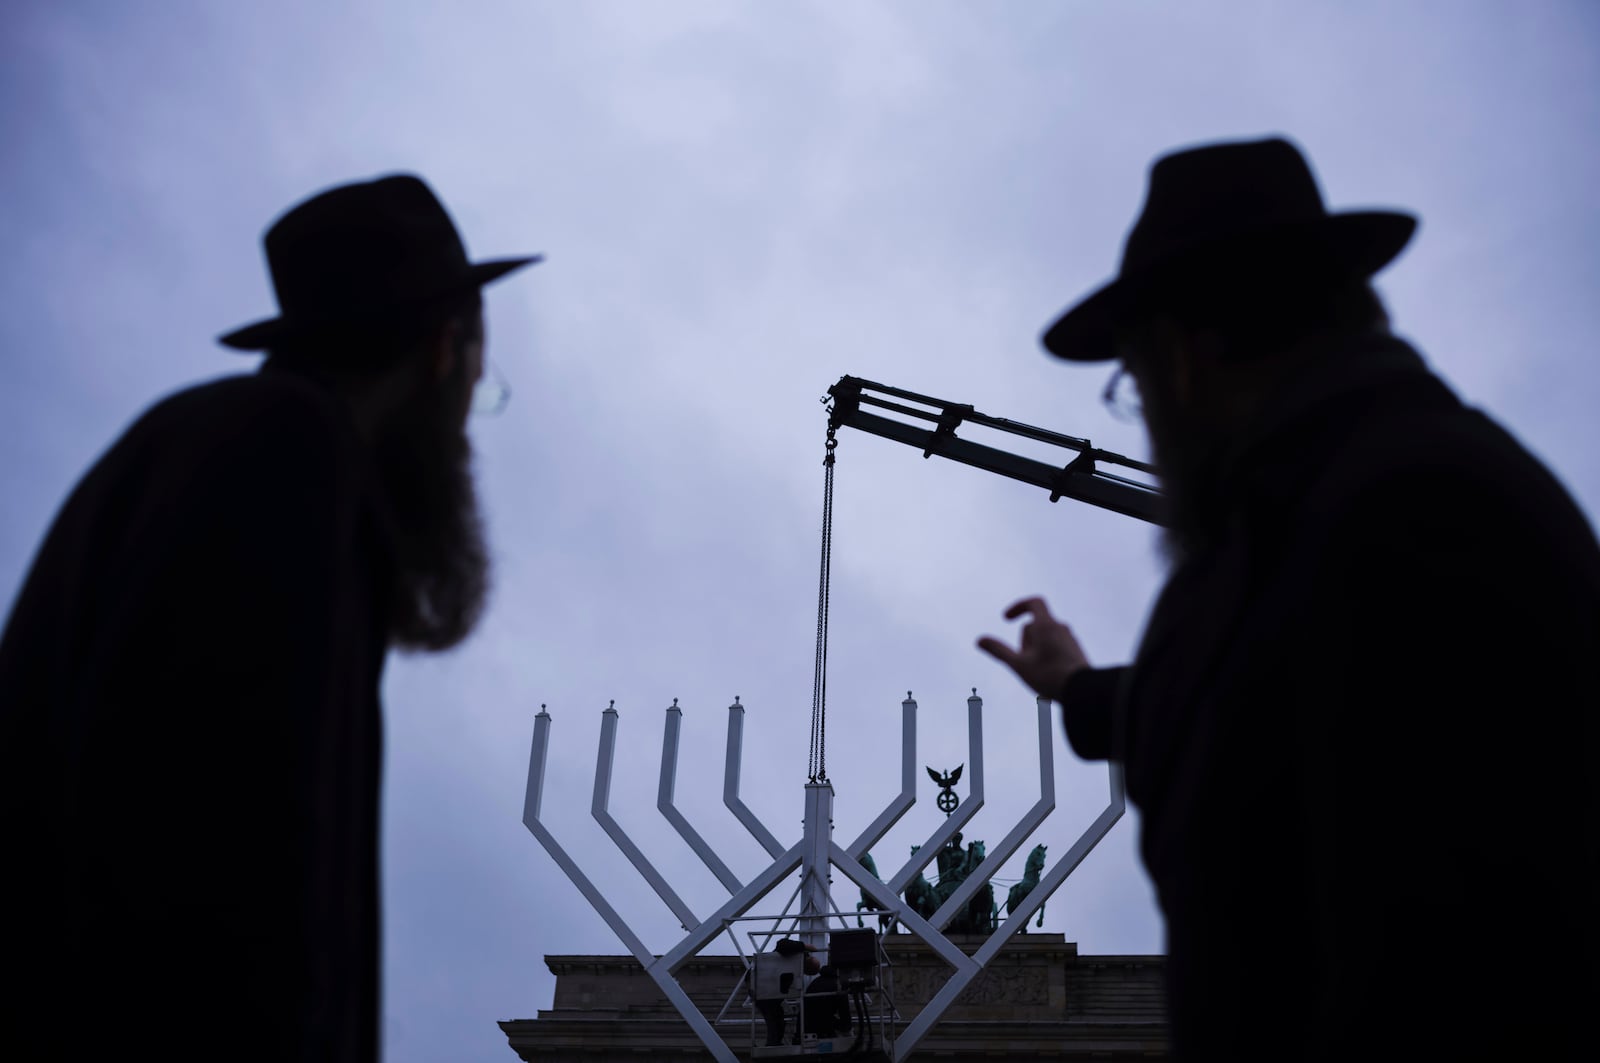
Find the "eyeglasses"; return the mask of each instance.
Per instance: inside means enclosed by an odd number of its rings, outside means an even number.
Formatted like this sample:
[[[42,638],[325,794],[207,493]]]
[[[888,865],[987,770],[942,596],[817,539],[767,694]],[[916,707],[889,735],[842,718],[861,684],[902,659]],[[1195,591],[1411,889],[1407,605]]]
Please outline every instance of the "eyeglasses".
[[[474,387],[470,411],[477,416],[496,416],[502,412],[508,404],[511,394],[510,388],[504,377],[492,360],[485,355],[482,374]]]
[[[1101,395],[1102,401],[1114,417],[1125,422],[1133,423],[1142,420],[1142,401],[1136,381],[1123,365],[1119,364],[1107,384]]]

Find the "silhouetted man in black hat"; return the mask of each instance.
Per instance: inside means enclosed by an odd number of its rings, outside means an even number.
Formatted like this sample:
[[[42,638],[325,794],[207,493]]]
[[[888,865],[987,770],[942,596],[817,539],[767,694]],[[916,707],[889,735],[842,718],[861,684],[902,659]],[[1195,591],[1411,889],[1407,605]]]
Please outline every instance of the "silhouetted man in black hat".
[[[259,371],[184,390],[156,404],[95,464],[69,498],[39,551],[0,642],[0,779],[6,848],[7,963],[16,977],[6,995],[6,1051],[18,1059],[85,1059],[139,1051],[164,1060],[372,1060],[378,1056],[380,677],[388,647],[440,651],[464,640],[478,619],[489,582],[464,424],[484,367],[481,286],[537,258],[470,263],[449,216],[422,180],[402,175],[330,189],[292,208],[267,231],[264,244],[281,314],[221,337],[231,347],[268,354]]]
[[[1369,280],[1408,243],[1416,219],[1396,211],[1328,212],[1302,154],[1282,139],[1202,146],[1158,159],[1117,279],[1070,309],[1043,335],[1046,348],[1068,361],[1119,361],[1107,398],[1125,405],[1134,384],[1170,508],[1166,542],[1174,566],[1130,667],[1096,668],[1039,597],[1016,602],[1004,615],[1026,619],[1019,646],[979,640],[1038,693],[1060,700],[1069,741],[1081,756],[1123,761],[1128,794],[1141,810],[1141,852],[1166,918],[1172,1044],[1179,1059],[1574,1059],[1593,1053],[1600,856],[1596,720],[1600,702],[1600,548],[1586,519],[1552,475],[1488,417],[1465,406],[1396,335]]]

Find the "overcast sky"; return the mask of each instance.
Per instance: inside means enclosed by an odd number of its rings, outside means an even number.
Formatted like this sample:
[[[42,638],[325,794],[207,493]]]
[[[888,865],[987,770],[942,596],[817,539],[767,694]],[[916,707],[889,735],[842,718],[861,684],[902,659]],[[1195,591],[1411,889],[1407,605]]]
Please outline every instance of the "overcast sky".
[[[1590,2],[1006,3],[505,2],[11,3],[0,14],[1,204],[0,345],[8,383],[0,392],[0,602],[10,603],[44,531],[75,480],[145,405],[174,389],[256,364],[214,345],[218,332],[274,313],[258,238],[281,209],[328,184],[400,170],[421,173],[446,201],[475,257],[542,251],[547,261],[488,290],[489,350],[515,391],[504,415],[473,425],[498,572],[493,607],[475,641],[445,658],[392,658],[387,676],[385,1040],[390,1061],[511,1059],[495,1020],[531,1017],[552,1002],[546,953],[619,953],[623,947],[519,822],[534,713],[545,703],[554,718],[545,817],[654,951],[677,943],[677,924],[587,815],[601,711],[614,698],[621,717],[612,809],[701,917],[726,895],[653,809],[664,709],[676,697],[685,710],[678,803],[744,879],[767,857],[719,801],[727,704],[746,704],[744,799],[785,843],[799,838],[811,689],[826,388],[847,372],[1144,455],[1143,436],[1099,407],[1105,369],[1064,366],[1041,353],[1037,335],[1055,313],[1112,274],[1153,156],[1193,141],[1287,133],[1309,151],[1330,206],[1410,208],[1423,219],[1415,244],[1378,279],[1398,327],[1465,399],[1486,409],[1551,465],[1592,519],[1600,509],[1600,309],[1600,7]],[[848,430],[838,447],[828,760],[841,842],[850,841],[898,789],[899,702],[909,688],[920,702],[920,763],[944,770],[966,761],[965,696],[984,695],[989,802],[966,833],[994,845],[1037,795],[1031,696],[971,644],[1016,596],[1044,592],[1100,662],[1129,655],[1163,573],[1146,526]],[[1090,953],[1157,953],[1163,938],[1129,814],[1049,903],[1044,923]],[[1059,856],[1105,803],[1105,770],[1066,751],[1056,722],[1059,809],[1034,838]],[[918,805],[875,852],[886,873],[941,820],[925,777]],[[1514,936],[1516,912],[1483,912],[1481,934]]]

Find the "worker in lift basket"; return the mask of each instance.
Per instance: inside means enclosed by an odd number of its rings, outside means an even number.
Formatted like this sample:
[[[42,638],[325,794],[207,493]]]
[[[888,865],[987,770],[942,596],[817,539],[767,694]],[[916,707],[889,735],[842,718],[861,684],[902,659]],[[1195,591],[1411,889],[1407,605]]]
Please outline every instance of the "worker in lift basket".
[[[767,1047],[782,1044],[785,1023],[782,997],[758,998],[755,1003],[765,1022]],[[821,969],[820,961],[815,957],[815,947],[795,939],[785,937],[775,943],[774,950],[779,956],[790,957],[804,953],[802,968],[805,976],[817,975]],[[787,994],[792,987],[793,973],[785,973],[779,986],[780,992]],[[800,1040],[797,1030],[796,1043]]]

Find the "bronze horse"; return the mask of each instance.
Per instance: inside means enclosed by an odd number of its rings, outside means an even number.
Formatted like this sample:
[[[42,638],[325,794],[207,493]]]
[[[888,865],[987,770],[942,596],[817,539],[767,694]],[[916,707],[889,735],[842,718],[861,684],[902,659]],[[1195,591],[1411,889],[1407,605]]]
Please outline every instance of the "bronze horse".
[[[1045,863],[1046,845],[1040,844],[1031,851],[1026,861],[1024,878],[1009,888],[1007,906],[1008,916],[1021,907],[1025,899],[1038,884],[1043,872]],[[1044,905],[1041,903],[1036,926],[1042,928]],[[1026,923],[1020,930],[1026,933]]]

